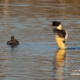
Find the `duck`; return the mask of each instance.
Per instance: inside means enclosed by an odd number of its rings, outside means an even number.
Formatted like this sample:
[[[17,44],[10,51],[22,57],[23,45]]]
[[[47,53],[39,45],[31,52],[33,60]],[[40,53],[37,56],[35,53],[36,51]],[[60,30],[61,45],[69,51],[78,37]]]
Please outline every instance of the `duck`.
[[[7,43],[7,45],[19,45],[19,41],[17,40],[15,40],[14,36],[11,36],[11,41],[10,39]]]
[[[53,25],[53,31],[55,35],[55,39],[57,44],[60,50],[61,49],[67,49],[66,45],[66,41],[68,37],[68,34],[66,30],[62,29],[62,26],[60,22],[58,21],[53,21],[51,25],[52,27]]]

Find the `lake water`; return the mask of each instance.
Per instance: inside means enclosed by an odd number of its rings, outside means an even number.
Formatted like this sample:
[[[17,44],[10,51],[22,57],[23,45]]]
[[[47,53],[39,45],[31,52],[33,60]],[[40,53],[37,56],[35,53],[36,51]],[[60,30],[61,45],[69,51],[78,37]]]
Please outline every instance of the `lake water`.
[[[0,0],[0,80],[80,80],[80,0]],[[67,30],[68,34],[68,39],[66,43],[66,46],[69,48],[66,50],[59,50],[57,46],[55,41],[54,34],[51,27],[49,25],[55,20],[57,20],[61,22],[63,26],[63,28]],[[19,39],[20,45],[14,48],[9,47],[11,46],[6,45],[7,41],[9,40],[11,36],[15,36],[15,37],[18,41]]]

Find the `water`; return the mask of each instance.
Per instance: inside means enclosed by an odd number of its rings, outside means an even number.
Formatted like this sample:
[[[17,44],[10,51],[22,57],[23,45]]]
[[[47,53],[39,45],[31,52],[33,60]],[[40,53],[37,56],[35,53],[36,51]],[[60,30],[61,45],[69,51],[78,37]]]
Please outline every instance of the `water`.
[[[80,78],[80,34],[80,10],[80,4],[79,6],[80,0],[45,0],[21,0],[23,1],[15,0],[0,0],[0,80],[79,80]],[[63,28],[67,30],[68,34],[68,39],[66,43],[66,44],[68,48],[67,50],[59,50],[55,42],[54,34],[51,27],[49,25],[53,20],[57,20],[61,22],[63,26]],[[20,45],[14,48],[10,48],[12,47],[6,45],[6,43],[10,38],[13,34],[18,41],[19,39]]]

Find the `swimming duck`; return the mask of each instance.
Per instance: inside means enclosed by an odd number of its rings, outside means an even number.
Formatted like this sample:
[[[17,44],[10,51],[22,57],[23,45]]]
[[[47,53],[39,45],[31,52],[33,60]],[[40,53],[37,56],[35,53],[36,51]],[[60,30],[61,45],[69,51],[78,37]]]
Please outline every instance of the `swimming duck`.
[[[19,45],[19,44],[18,40],[15,40],[14,36],[11,36],[11,40],[7,42],[7,45]]]
[[[53,31],[55,35],[55,39],[57,44],[60,49],[67,49],[65,42],[66,42],[68,35],[66,30],[62,29],[62,26],[60,22],[58,21],[53,21],[51,26],[54,26]]]

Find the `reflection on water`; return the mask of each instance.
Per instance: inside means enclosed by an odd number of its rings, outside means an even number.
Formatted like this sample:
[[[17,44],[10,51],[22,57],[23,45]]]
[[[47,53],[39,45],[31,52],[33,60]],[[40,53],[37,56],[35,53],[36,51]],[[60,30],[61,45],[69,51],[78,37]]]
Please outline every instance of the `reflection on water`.
[[[63,69],[65,66],[65,62],[64,62],[66,59],[66,54],[65,50],[61,49],[57,50],[56,54],[56,58],[54,70],[56,70],[56,73],[54,74],[58,74],[55,76],[58,77],[58,80],[62,80],[63,76],[64,78],[64,73]]]
[[[77,80],[79,77],[79,75],[75,75],[78,77],[76,78],[75,76],[71,76],[72,72],[72,70],[77,69],[79,70],[80,66],[80,54],[79,56],[80,50],[80,4],[80,0],[0,0],[0,80],[34,80],[38,79],[43,80],[66,80],[64,79],[71,80]],[[55,42],[54,34],[53,33],[51,27],[49,27],[49,24],[54,20],[59,20],[62,24],[64,29],[66,29],[69,35],[68,39],[66,44],[68,48],[65,52],[65,50],[58,50],[55,54],[55,52],[58,48]],[[15,36],[18,41],[19,39],[20,45],[17,47],[12,48],[6,45],[6,42],[9,41],[9,40],[11,36]],[[56,60],[53,60],[53,56],[54,58]],[[53,69],[54,66],[54,71]],[[56,57],[55,55],[56,53]],[[67,54],[67,58],[66,56]]]

